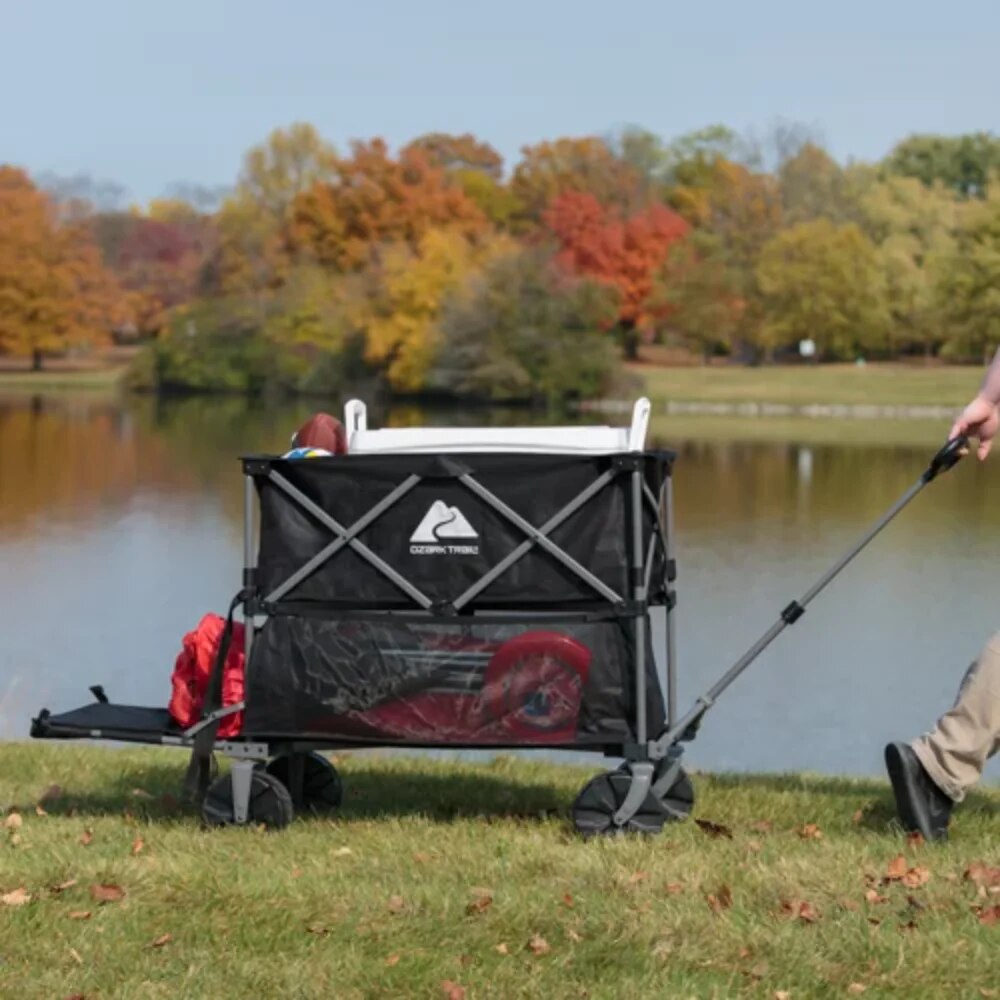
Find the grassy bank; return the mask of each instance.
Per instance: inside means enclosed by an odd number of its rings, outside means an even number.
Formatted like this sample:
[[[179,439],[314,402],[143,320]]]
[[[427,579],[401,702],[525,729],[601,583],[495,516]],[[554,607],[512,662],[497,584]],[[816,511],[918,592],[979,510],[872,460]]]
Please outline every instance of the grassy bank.
[[[975,366],[945,367],[921,367],[892,364],[868,365],[860,368],[852,365],[745,367],[723,366],[665,368],[642,364],[629,366],[628,371],[642,381],[646,394],[656,401],[712,402],[733,403],[743,402],[780,403],[793,405],[828,404],[863,404],[929,406],[962,406],[979,387],[983,369]]]
[[[995,995],[1000,923],[991,924],[999,899],[964,876],[972,861],[998,865],[999,795],[977,796],[963,808],[948,847],[908,845],[892,826],[887,787],[881,783],[795,778],[697,778],[697,817],[720,824],[715,830],[687,821],[655,839],[582,842],[569,832],[564,813],[587,771],[505,758],[487,765],[349,756],[340,761],[348,792],[338,821],[302,820],[280,834],[237,829],[205,831],[173,801],[184,761],[174,752],[0,744],[0,804],[20,810],[0,836],[0,995],[22,998],[413,997],[423,998],[844,997],[974,997]],[[61,787],[36,813],[36,802],[53,783]]]
[[[117,389],[121,383],[126,369],[121,366],[78,370],[62,369],[45,370],[38,372],[0,369],[0,391],[46,392],[68,390],[108,391]]]

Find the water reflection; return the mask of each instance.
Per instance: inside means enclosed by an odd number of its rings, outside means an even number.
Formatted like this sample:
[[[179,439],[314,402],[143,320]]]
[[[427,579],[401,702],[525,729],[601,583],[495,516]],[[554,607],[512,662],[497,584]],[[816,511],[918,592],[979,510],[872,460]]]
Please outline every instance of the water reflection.
[[[171,401],[56,395],[0,398],[0,601],[4,610],[0,651],[0,737],[21,737],[38,707],[67,708],[84,700],[88,684],[102,682],[117,700],[164,704],[180,636],[208,609],[222,610],[239,584],[241,491],[238,454],[281,450],[312,406],[305,403],[263,406],[235,398]],[[916,733],[950,702],[965,664],[999,623],[994,594],[1000,524],[995,507],[1000,462],[985,466],[970,461],[931,487],[714,708],[690,754],[695,767],[876,773],[883,740]],[[932,447],[728,442],[687,436],[658,441],[678,450],[675,484],[680,571],[679,637],[682,705],[698,694],[920,474]],[[550,422],[551,415],[504,410],[470,413],[409,409],[370,414],[373,425]]]

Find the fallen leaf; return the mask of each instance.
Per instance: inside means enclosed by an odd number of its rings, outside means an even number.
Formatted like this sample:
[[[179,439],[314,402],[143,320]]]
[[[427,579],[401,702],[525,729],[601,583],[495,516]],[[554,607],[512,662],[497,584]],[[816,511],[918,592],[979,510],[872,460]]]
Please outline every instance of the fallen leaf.
[[[292,869],[291,873],[291,877],[294,879],[301,877],[302,873],[302,869],[296,866]]]
[[[20,813],[16,811],[13,811],[5,817],[3,825],[5,829],[12,830],[17,830],[21,828],[23,824],[23,818]]]
[[[70,956],[72,957],[74,961],[81,965],[83,964],[83,960],[78,951],[74,948],[70,948],[69,951]]]
[[[432,860],[430,855],[423,852],[418,852],[413,855],[413,860],[419,863],[428,863]]]
[[[801,900],[784,900],[781,904],[781,911],[784,916],[800,920],[805,923],[816,923],[820,918],[820,914],[810,902]]]
[[[80,920],[86,920],[91,918],[91,911],[81,911],[71,911],[68,915],[69,919]]]
[[[77,885],[78,880],[74,878],[49,887],[49,891],[54,894],[57,894],[65,891]]]
[[[35,804],[35,815],[39,817],[44,817],[48,815],[47,811],[39,804]]]
[[[979,990],[980,996],[986,998],[990,998],[997,997],[998,993],[996,989],[981,987]]]
[[[773,1000],[790,1000],[791,994],[789,991],[781,990],[776,990],[773,995]]]
[[[133,842],[131,850],[132,856],[136,856],[142,852],[144,848],[144,842],[141,837],[137,837]]]
[[[151,800],[155,797],[150,793],[140,788],[134,788],[131,793],[133,797],[145,800]]]
[[[974,883],[977,887],[990,889],[996,887],[1000,887],[1000,867],[992,867],[977,861],[969,865],[964,874],[965,879]]]
[[[445,980],[441,982],[441,989],[446,1000],[463,1000],[466,996],[466,989],[457,983],[450,980]]]
[[[476,895],[467,905],[466,910],[467,915],[478,915],[483,913],[492,905],[493,901],[492,895],[484,893]]]
[[[575,904],[572,894],[565,893],[562,898],[562,902],[566,907],[571,909],[574,908]]]
[[[495,949],[498,954],[505,956],[509,954],[509,949],[506,943],[501,942],[501,943],[495,946]]]
[[[151,947],[156,949],[164,947],[173,940],[172,934],[166,933],[155,939],[151,944]]]
[[[988,907],[980,908],[977,909],[977,918],[979,923],[985,926],[993,926],[1000,922],[1000,904]]]
[[[536,956],[544,955],[551,951],[551,947],[544,937],[535,933],[530,939],[526,947]]]
[[[915,920],[912,919],[908,921],[899,925],[900,930],[905,931],[909,931],[916,930],[918,926]]]
[[[387,957],[385,961],[386,966],[393,967],[399,963],[401,959],[401,957],[398,953],[394,953]]]
[[[823,834],[819,826],[814,823],[806,823],[798,832],[799,837],[803,839],[813,839],[815,840],[822,839]]]
[[[628,879],[628,885],[635,885],[647,880],[648,873],[644,871],[635,871]]]
[[[397,914],[403,911],[406,905],[402,896],[398,895],[393,895],[389,897],[388,904],[388,908],[392,913]]]
[[[101,903],[109,903],[118,902],[125,897],[125,891],[119,886],[112,884],[96,884],[90,886],[90,894],[92,898]]]
[[[926,867],[918,866],[908,870],[902,877],[901,881],[904,886],[911,889],[920,887],[926,884],[930,878],[930,871]]]
[[[772,832],[773,828],[772,822],[767,820],[756,820],[750,824],[750,829],[756,832],[766,834]]]
[[[84,846],[89,846],[93,839],[93,833],[90,828],[86,828],[79,838],[79,842]]]
[[[859,809],[855,811],[852,817],[852,823],[855,825],[859,825],[863,821],[864,815],[864,809]]]
[[[684,884],[679,882],[672,883],[668,883],[665,887],[665,890],[668,895],[674,895],[682,893],[685,888]]]
[[[918,831],[911,831],[907,836],[907,845],[911,848],[920,848],[925,844],[925,840],[922,834]]]
[[[583,940],[582,937],[574,928],[571,927],[567,929],[567,935],[572,942],[577,943],[581,942]]]
[[[313,923],[306,926],[306,932],[319,936],[327,936],[330,932],[330,928],[321,923]]]
[[[859,912],[860,906],[854,899],[842,899],[839,904],[845,909],[851,912]]]
[[[905,856],[899,855],[892,860],[887,867],[886,878],[891,881],[900,880],[904,875],[908,868]]]
[[[755,840],[749,840],[746,845],[747,850],[753,853],[758,853],[762,850],[762,846],[760,842]]]
[[[724,825],[707,820],[696,818],[695,821],[697,826],[706,834],[714,838],[721,838],[732,839],[732,831]]]
[[[0,903],[6,906],[17,907],[25,905],[31,901],[32,896],[24,887],[20,887],[0,896]]]
[[[889,898],[880,894],[876,889],[870,889],[865,893],[865,898],[868,903],[875,904],[881,904],[889,902]]]
[[[847,988],[847,993],[850,995],[859,995],[866,992],[867,988],[864,984],[857,982],[852,982]]]
[[[721,885],[717,892],[707,894],[706,899],[711,910],[718,914],[732,906],[732,896],[731,889],[726,885]]]
[[[351,848],[345,846],[335,849],[331,852],[333,857],[345,857],[354,854]]]

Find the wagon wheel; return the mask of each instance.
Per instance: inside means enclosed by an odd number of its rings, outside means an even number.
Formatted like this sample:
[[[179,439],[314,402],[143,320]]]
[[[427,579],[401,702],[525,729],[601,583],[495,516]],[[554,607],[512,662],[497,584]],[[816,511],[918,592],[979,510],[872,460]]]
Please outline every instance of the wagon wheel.
[[[614,815],[624,802],[633,778],[628,771],[620,769],[597,775],[586,784],[572,805],[572,818],[575,829],[585,837],[597,835],[615,835],[629,832],[649,835],[658,834],[670,817],[663,805],[652,793],[648,794],[637,812],[621,827],[614,822]]]
[[[263,825],[270,829],[279,829],[288,825],[293,818],[294,810],[290,794],[280,780],[265,771],[255,768],[252,773],[247,825]],[[216,779],[208,788],[201,810],[203,819],[208,826],[220,826],[236,824],[231,775],[227,774]]]
[[[295,806],[301,810],[307,810],[317,814],[329,814],[340,807],[343,797],[343,786],[340,774],[327,758],[315,752],[293,752],[276,756],[267,765],[266,772],[280,781],[290,793]],[[295,770],[301,764],[301,785],[299,789],[295,789]]]

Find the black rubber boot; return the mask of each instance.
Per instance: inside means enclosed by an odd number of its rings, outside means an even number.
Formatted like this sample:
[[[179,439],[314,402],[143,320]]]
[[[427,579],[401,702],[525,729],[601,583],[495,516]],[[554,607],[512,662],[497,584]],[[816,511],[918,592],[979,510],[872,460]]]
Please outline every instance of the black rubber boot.
[[[927,841],[947,838],[948,826],[954,803],[931,779],[910,746],[904,743],[894,742],[885,747],[885,762],[894,793],[898,816],[906,830],[921,833]]]

